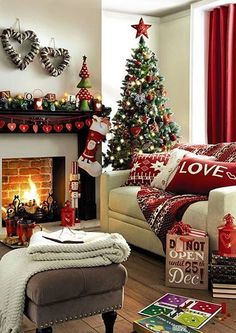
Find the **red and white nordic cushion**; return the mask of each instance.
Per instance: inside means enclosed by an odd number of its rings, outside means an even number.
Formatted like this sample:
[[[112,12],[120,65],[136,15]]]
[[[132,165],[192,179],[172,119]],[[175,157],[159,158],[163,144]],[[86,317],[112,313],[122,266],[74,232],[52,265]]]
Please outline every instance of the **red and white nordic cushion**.
[[[168,161],[169,157],[169,153],[153,153],[151,154],[134,154],[131,163],[131,168],[128,180],[126,181],[125,185],[131,185],[135,186],[146,185],[150,185],[155,176],[160,172],[162,168]]]
[[[168,191],[180,194],[184,193],[185,194],[189,193],[196,194],[207,194],[213,189],[221,187],[230,186],[236,185],[236,163],[232,163],[215,161],[197,158],[186,155],[181,161],[174,176],[166,188],[166,191]]]
[[[151,186],[156,187],[159,189],[161,189],[165,190],[168,185],[174,176],[180,163],[185,156],[194,157],[202,159],[206,159],[215,160],[215,156],[211,156],[197,155],[191,152],[182,149],[174,148],[170,153],[170,157],[168,162],[165,167],[163,167],[161,171],[153,180],[151,184]]]

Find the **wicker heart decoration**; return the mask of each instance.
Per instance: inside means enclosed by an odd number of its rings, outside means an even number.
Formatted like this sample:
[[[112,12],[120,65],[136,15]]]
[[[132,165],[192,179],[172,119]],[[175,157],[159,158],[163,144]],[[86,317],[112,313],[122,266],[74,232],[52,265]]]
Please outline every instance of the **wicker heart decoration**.
[[[34,32],[29,30],[22,33],[14,31],[15,30],[8,28],[10,29],[4,29],[1,35],[1,40],[4,51],[8,54],[10,60],[21,70],[23,70],[32,62],[39,51],[39,41],[35,33]],[[24,41],[29,40],[31,41],[31,48],[29,52],[23,57],[18,53],[16,52],[10,42],[10,39],[12,39],[22,44]]]
[[[61,48],[56,49],[51,47],[45,47],[40,50],[40,60],[43,65],[50,75],[56,77],[60,75],[69,64],[70,56],[68,50]],[[62,62],[56,67],[51,63],[50,58],[50,57],[54,58],[61,57],[63,58]]]

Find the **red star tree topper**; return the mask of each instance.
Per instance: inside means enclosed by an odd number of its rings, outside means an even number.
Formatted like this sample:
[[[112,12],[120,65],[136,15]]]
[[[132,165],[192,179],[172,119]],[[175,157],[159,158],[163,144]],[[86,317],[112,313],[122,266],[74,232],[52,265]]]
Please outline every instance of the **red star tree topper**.
[[[136,38],[142,35],[143,35],[148,38],[147,28],[148,29],[152,26],[148,24],[144,24],[144,22],[142,18],[141,18],[139,22],[139,24],[133,25],[130,26],[137,30],[136,37]]]

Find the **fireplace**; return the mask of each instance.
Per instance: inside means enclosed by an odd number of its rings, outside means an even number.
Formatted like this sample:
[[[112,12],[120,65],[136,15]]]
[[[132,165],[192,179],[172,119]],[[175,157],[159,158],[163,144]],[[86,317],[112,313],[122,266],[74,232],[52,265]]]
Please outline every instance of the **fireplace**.
[[[60,218],[60,210],[63,206],[65,201],[65,156],[62,157],[54,157],[14,158],[6,158],[2,159],[2,205],[3,221],[6,213],[7,216],[15,214],[16,206],[20,204],[20,208],[16,214],[26,220],[35,220],[40,223],[56,221]]]

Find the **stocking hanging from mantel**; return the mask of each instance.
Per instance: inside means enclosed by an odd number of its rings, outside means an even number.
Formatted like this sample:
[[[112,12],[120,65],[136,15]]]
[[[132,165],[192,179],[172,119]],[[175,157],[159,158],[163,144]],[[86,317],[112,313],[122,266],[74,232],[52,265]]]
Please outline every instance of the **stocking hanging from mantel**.
[[[78,166],[83,169],[89,174],[94,177],[100,176],[102,172],[102,167],[100,163],[96,161],[95,155],[99,144],[100,144],[105,137],[109,130],[110,126],[110,122],[108,118],[104,117],[99,117],[95,115],[93,117],[91,126],[90,126],[86,143],[85,148],[81,156],[79,157],[78,162]]]

